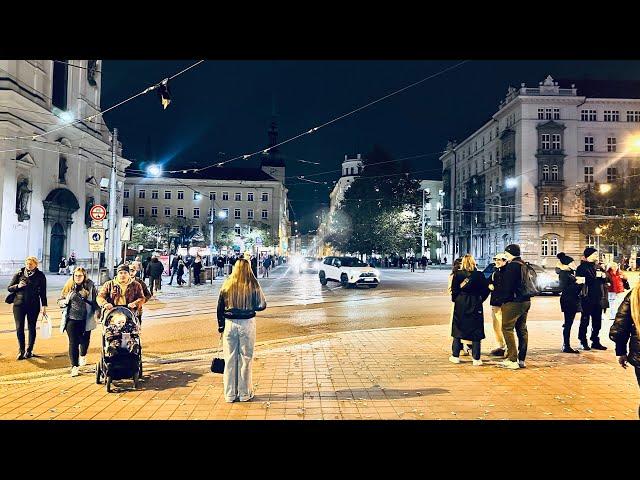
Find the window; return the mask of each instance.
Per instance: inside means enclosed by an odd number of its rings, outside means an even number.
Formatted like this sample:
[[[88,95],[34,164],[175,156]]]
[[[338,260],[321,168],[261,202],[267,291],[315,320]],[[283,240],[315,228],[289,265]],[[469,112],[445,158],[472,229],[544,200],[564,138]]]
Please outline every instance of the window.
[[[607,170],[607,183],[609,183],[617,181],[617,167],[608,167]]]
[[[229,217],[229,209],[227,208],[225,208],[221,211],[223,211],[223,218],[225,218],[225,219]]]
[[[550,250],[550,255],[555,257],[558,253],[558,238],[556,237],[552,237],[550,243],[551,247]]]
[[[200,218],[200,208],[196,207],[194,208],[193,209],[193,218]]]
[[[179,200],[183,200],[184,198],[184,191],[178,190],[177,195],[177,199]]]
[[[538,108],[538,118],[539,120],[543,120],[544,118],[544,109],[542,108]]]
[[[560,134],[553,134],[552,137],[552,149],[555,150],[560,150],[561,148]]]
[[[592,110],[590,109],[588,110],[582,110],[581,113],[581,120],[584,121],[597,121],[597,114],[596,110]]]
[[[146,193],[144,189],[140,190],[139,191],[139,199],[145,199]]]
[[[548,197],[544,197],[543,202],[543,213],[544,215],[548,215],[549,213],[549,199]]]
[[[227,192],[222,192],[222,200],[224,201],[228,201],[229,199],[229,193]]]
[[[139,207],[138,210],[138,216],[140,217],[144,217],[145,215],[145,208],[143,207]]]
[[[209,192],[209,200],[211,201],[215,201],[216,199],[216,192]]]
[[[555,120],[559,120],[560,118],[560,109],[558,108],[553,108],[553,119]]]
[[[164,207],[164,213],[165,217],[170,217],[171,215],[171,208],[169,207]]]
[[[542,172],[542,179],[545,180],[549,180],[549,166],[547,165],[543,165]]]
[[[552,118],[552,109],[550,108],[545,108],[545,119],[547,120],[551,120]]]
[[[165,191],[164,193],[164,197],[166,200],[170,200],[171,198],[171,193],[173,192],[169,191]]]
[[[67,98],[68,76],[68,60],[59,60],[57,61],[53,61],[53,72],[52,95],[52,102],[53,106],[58,107],[60,110],[67,111]]]
[[[553,165],[551,169],[551,180],[555,180],[555,181],[559,180],[559,168],[557,165]]]
[[[541,255],[544,256],[548,256],[548,239],[544,238],[541,242]]]
[[[592,166],[584,166],[584,182],[587,183],[594,183],[594,167]]]
[[[151,216],[153,217],[157,217],[158,215],[158,207],[156,206],[152,206],[151,209]]]
[[[158,197],[159,193],[158,190],[152,190],[152,199],[158,199]]]
[[[268,217],[268,211],[264,209],[263,209],[261,213],[261,218],[263,219],[267,219]]]
[[[640,111],[627,111],[627,122],[640,122]]]
[[[178,208],[177,211],[177,216],[180,217],[184,217],[184,209],[182,208]]]
[[[248,209],[247,212],[247,217],[249,220],[253,220],[254,216],[254,212],[253,209]]]
[[[200,198],[200,193],[195,191],[193,193],[193,200],[199,200]]]
[[[604,113],[604,121],[613,122],[618,122],[619,120],[619,111],[611,110],[605,110]]]
[[[252,192],[248,192],[247,195],[247,201],[254,201],[254,193]]]
[[[241,235],[241,228],[239,227],[235,227],[234,230],[236,235]]]
[[[544,150],[549,150],[550,148],[550,134],[542,134],[541,137],[541,149]]]
[[[127,205],[124,205],[123,208],[123,214],[124,216],[128,216],[129,214],[129,209]]]
[[[265,202],[269,200],[269,196],[268,193],[262,193],[262,197],[261,197],[263,202]]]
[[[607,151],[610,152],[616,152],[617,142],[616,137],[608,137],[607,140]]]
[[[123,198],[130,198],[130,191],[127,189],[125,189],[123,193]]]
[[[237,209],[234,209],[234,218],[236,219],[240,219],[241,217],[241,210],[239,208],[235,208]]]
[[[559,202],[558,198],[554,197],[552,200],[552,204],[551,205],[552,209],[551,214],[554,215],[559,215]]]
[[[592,136],[588,136],[584,137],[584,151],[589,151],[593,152],[594,150],[594,137]]]
[[[235,201],[242,201],[242,193],[240,192],[236,192],[235,195]]]

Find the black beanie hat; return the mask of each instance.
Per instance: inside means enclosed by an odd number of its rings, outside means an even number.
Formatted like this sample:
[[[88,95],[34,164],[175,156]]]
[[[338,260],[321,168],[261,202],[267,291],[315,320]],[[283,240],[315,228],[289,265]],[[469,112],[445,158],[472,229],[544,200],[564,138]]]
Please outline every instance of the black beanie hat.
[[[597,251],[595,248],[591,247],[586,247],[583,253],[583,255],[586,259],[587,258]]]
[[[567,256],[564,252],[560,252],[557,256],[557,257],[562,265],[568,265],[574,261],[573,257]]]
[[[515,257],[519,257],[521,255],[521,251],[519,245],[515,244],[509,244],[505,249],[505,251]]]

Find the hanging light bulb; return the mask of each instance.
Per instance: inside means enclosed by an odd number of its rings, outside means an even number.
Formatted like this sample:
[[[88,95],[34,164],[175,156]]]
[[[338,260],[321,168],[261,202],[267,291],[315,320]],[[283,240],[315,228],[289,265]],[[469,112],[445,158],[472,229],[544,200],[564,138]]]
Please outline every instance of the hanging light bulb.
[[[164,110],[167,108],[171,101],[170,92],[168,85],[168,79],[164,79],[159,85],[158,90],[158,94],[160,98]]]

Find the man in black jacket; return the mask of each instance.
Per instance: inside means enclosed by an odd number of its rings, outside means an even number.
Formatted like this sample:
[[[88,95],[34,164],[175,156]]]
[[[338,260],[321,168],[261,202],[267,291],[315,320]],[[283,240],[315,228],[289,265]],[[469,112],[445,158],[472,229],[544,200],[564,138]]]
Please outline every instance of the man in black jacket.
[[[578,337],[584,350],[596,349],[597,350],[607,350],[607,348],[600,343],[599,336],[599,332],[601,328],[602,318],[603,286],[606,281],[606,274],[595,267],[598,260],[598,253],[596,249],[588,246],[583,253],[583,257],[580,264],[576,270],[576,277],[584,277],[586,288],[586,296],[582,296],[581,304],[582,308]],[[592,323],[591,338],[592,344],[590,348],[587,339],[587,330],[590,318]]]
[[[148,273],[150,280],[150,292],[153,297],[154,287],[157,291],[161,291],[161,277],[164,270],[164,266],[163,265],[155,255],[151,260],[148,267]]]
[[[179,255],[175,255],[172,261],[170,266],[171,274],[170,280],[168,284],[168,285],[172,285],[172,282],[176,274],[178,269],[178,265],[180,256]]]
[[[507,256],[503,253],[499,253],[494,258],[495,269],[492,274],[489,280],[489,288],[491,291],[490,303],[492,311],[493,327],[498,347],[489,353],[493,356],[504,357],[506,352],[506,345],[504,335],[502,331],[502,318],[501,307],[504,301],[505,289],[503,277],[505,267],[507,263]]]
[[[523,295],[523,270],[526,266],[520,257],[521,252],[518,244],[511,244],[506,247],[504,254],[508,261],[503,273],[504,291],[503,303],[501,307],[502,321],[502,328],[507,348],[507,358],[499,366],[511,369],[525,368],[525,361],[528,344],[528,334],[526,320],[531,305],[530,297]],[[517,349],[514,334],[514,327],[518,340]]]

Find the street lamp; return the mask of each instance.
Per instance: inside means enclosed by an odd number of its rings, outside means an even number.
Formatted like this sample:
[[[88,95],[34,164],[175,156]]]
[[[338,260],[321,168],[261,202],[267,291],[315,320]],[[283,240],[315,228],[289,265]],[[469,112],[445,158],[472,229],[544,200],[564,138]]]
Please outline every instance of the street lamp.
[[[600,236],[602,232],[603,229],[599,226],[595,228],[596,240],[596,248],[598,252],[598,256],[600,259]]]
[[[599,187],[599,192],[602,194],[606,194],[610,192],[612,188],[611,184],[607,183],[603,184],[600,184]]]
[[[147,168],[147,172],[149,176],[154,177],[160,177],[162,174],[162,169],[159,165],[155,164],[153,164],[148,167]]]

